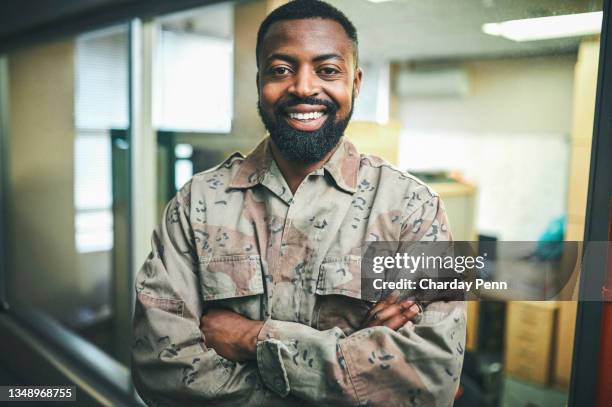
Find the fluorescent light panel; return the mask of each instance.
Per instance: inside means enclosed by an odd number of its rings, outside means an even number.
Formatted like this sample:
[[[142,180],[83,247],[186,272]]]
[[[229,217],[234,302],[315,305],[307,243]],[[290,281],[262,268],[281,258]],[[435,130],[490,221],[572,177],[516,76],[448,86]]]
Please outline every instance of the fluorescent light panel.
[[[603,12],[594,12],[534,18],[518,20],[513,20],[497,23],[487,23],[482,26],[482,31],[487,34],[502,37],[519,42],[571,37],[599,34],[601,30]]]

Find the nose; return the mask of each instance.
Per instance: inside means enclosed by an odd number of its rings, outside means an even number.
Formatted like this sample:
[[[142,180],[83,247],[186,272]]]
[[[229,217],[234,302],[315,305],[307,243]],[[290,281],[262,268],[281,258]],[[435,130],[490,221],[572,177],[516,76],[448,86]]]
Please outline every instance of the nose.
[[[297,97],[302,99],[304,98],[318,95],[320,92],[320,88],[318,82],[318,76],[308,67],[302,67],[297,73],[294,77],[294,81],[288,90],[291,94]]]

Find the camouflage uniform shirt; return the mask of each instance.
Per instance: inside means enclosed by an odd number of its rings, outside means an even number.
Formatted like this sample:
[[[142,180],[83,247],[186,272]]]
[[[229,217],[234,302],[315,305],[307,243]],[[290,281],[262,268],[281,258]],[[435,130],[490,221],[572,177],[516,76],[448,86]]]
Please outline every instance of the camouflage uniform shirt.
[[[374,240],[399,241],[450,240],[448,222],[440,198],[419,180],[376,157],[359,154],[353,144],[344,138],[326,163],[306,177],[293,195],[271,155],[267,138],[245,158],[236,153],[215,168],[195,175],[166,206],[161,224],[152,236],[152,252],[137,275],[132,366],[135,385],[143,399],[150,405],[420,405],[443,406],[452,405],[462,364],[465,338],[465,307],[459,302],[435,302],[426,307],[418,323],[408,322],[396,332],[386,327],[358,329],[365,315],[379,298],[365,298],[361,291],[360,268],[361,245]],[[199,328],[199,320],[206,307],[227,307],[251,319],[266,320],[258,338],[256,360],[244,363],[229,362],[207,346]]]

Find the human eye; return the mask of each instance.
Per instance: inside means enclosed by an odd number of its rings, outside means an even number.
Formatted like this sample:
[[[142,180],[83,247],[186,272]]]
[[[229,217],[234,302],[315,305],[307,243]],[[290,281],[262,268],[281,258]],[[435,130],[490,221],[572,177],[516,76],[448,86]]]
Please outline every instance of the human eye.
[[[340,70],[338,68],[331,66],[325,66],[320,68],[319,69],[318,71],[321,76],[326,77],[332,77],[336,76],[340,74]]]
[[[291,73],[291,71],[289,67],[285,66],[274,66],[269,69],[270,74],[271,74],[275,76],[285,76]]]

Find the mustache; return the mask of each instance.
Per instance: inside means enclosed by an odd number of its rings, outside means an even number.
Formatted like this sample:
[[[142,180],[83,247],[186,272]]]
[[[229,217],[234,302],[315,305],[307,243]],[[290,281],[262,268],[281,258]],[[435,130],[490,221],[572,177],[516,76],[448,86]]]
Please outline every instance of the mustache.
[[[287,108],[301,104],[318,105],[325,106],[329,115],[332,116],[335,114],[339,107],[333,102],[328,100],[319,99],[314,97],[307,97],[305,98],[293,98],[289,100],[279,102],[275,107],[275,113],[278,115],[284,115]]]

